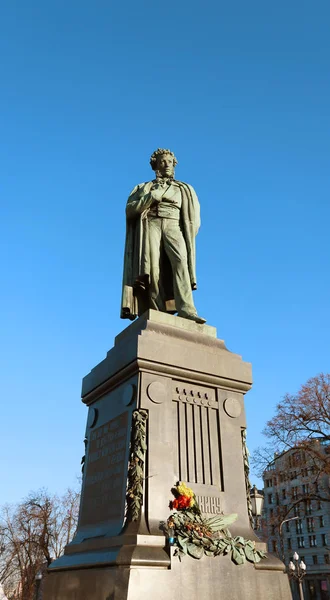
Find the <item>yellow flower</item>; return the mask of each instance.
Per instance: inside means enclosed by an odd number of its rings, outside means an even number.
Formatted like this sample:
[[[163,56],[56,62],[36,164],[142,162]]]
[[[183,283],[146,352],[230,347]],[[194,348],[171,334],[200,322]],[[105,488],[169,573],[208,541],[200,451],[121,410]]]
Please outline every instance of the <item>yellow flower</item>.
[[[185,496],[189,498],[193,498],[194,497],[194,493],[192,489],[187,487],[185,483],[184,482],[180,482],[179,484],[176,488],[179,494]]]
[[[190,500],[189,507],[191,507],[195,505],[195,500],[193,496]]]

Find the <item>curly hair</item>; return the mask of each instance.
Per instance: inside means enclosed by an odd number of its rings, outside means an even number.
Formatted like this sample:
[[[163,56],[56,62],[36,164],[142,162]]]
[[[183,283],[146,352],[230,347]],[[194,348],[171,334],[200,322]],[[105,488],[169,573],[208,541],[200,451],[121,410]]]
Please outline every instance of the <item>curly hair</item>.
[[[157,162],[157,158],[162,155],[167,154],[171,155],[173,158],[173,162],[174,168],[178,163],[178,162],[173,152],[168,149],[159,148],[155,151],[154,151],[150,158],[150,163],[151,167],[154,171],[156,170]]]

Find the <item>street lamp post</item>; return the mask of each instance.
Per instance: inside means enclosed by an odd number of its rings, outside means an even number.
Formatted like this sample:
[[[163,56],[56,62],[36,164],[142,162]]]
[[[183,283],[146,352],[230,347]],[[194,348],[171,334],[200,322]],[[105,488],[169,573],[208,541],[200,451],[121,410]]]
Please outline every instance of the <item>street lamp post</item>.
[[[254,524],[254,528],[255,530],[259,529],[260,523],[260,517],[262,513],[263,504],[264,500],[264,495],[260,493],[259,492],[255,485],[254,485],[250,492],[250,497],[252,509],[252,513]]]
[[[279,530],[279,538],[281,550],[281,557],[284,563],[285,563],[285,559],[284,542],[282,532],[283,525],[288,522],[299,519],[299,516],[296,516],[285,519],[280,523]]]
[[[39,570],[36,575],[35,578],[35,600],[38,600],[40,587],[41,582],[42,578],[42,574],[41,570]]]
[[[304,600],[304,596],[302,584],[303,579],[306,574],[306,564],[302,561],[299,562],[299,556],[296,551],[293,556],[293,561],[290,561],[288,566],[289,572],[289,577],[292,579],[297,581],[299,590],[300,600]]]

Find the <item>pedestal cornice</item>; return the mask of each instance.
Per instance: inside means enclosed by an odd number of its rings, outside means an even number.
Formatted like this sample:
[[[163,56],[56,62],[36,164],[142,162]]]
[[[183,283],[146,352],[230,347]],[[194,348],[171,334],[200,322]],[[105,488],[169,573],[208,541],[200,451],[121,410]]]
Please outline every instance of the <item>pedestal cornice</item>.
[[[114,348],[107,353],[107,357],[102,361],[83,379],[82,392],[83,403],[89,404],[102,393],[108,392],[119,382],[142,369],[151,372],[157,372],[166,375],[219,386],[230,389],[234,387],[246,393],[252,386],[251,364],[243,361],[242,357],[229,351],[226,347],[224,341],[216,338],[216,329],[210,326],[200,325],[186,319],[150,310],[134,322],[116,337]]]

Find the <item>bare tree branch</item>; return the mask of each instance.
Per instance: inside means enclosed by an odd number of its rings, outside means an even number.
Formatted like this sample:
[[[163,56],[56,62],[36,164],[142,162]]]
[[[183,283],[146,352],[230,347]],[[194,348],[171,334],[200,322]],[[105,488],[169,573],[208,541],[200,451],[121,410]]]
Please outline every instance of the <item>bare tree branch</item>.
[[[0,512],[0,581],[9,600],[34,600],[35,578],[38,572],[63,553],[65,545],[71,540],[77,525],[79,502],[79,493],[70,489],[61,497],[49,495],[47,491],[43,490],[31,494],[24,500],[15,506],[3,506]]]

